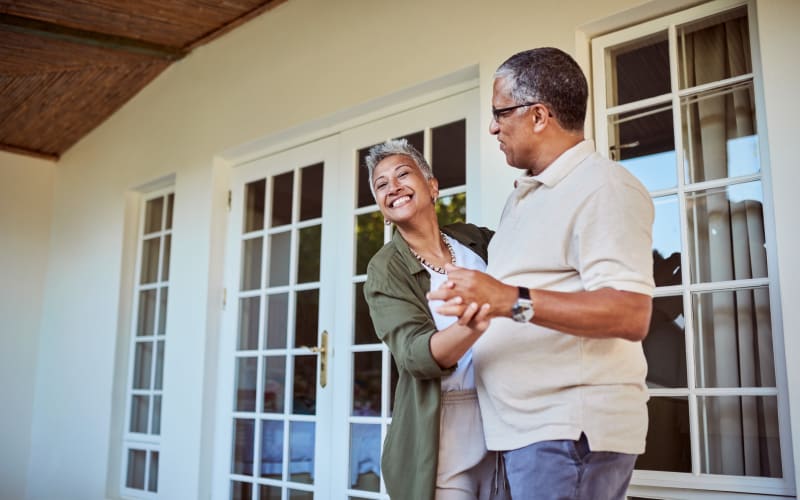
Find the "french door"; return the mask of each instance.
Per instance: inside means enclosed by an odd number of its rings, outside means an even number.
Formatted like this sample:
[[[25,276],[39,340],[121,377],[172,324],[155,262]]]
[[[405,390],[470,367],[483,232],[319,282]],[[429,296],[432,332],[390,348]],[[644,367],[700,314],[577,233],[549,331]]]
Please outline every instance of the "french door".
[[[216,428],[214,498],[238,500],[337,499],[388,499],[380,479],[381,446],[391,418],[396,371],[389,352],[376,337],[362,293],[368,259],[392,236],[371,196],[363,160],[370,146],[388,139],[404,137],[426,155],[441,183],[440,219],[444,222],[466,219],[466,174],[469,164],[477,163],[477,89],[468,88],[446,97],[438,97],[412,109],[343,130],[332,136],[233,168],[231,180],[231,198],[226,267],[226,307],[220,349],[219,409]]]

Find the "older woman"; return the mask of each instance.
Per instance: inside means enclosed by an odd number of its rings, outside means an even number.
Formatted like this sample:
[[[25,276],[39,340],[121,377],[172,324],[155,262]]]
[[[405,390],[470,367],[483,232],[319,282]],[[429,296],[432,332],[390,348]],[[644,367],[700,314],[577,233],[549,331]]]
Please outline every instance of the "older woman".
[[[373,194],[387,224],[394,224],[397,230],[393,238],[369,262],[364,293],[377,334],[392,352],[399,372],[392,422],[384,444],[382,471],[387,490],[393,500],[450,499],[487,499],[503,495],[504,478],[498,482],[496,454],[486,451],[471,362],[471,347],[488,325],[489,305],[469,304],[459,320],[435,314],[436,305],[426,300],[426,293],[439,287],[446,279],[444,267],[447,262],[471,269],[485,270],[490,230],[467,224],[453,224],[440,229],[435,210],[438,182],[424,157],[404,140],[394,140],[372,147],[366,160]]]

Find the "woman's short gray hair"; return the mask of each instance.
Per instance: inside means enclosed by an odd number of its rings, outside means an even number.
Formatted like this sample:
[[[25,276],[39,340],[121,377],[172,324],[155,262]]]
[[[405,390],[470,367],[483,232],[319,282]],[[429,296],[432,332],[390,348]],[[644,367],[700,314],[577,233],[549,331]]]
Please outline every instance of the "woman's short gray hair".
[[[374,170],[381,161],[388,157],[396,155],[401,155],[406,156],[412,159],[427,180],[434,178],[432,169],[421,153],[405,139],[398,139],[388,140],[383,143],[371,147],[365,160],[368,171],[368,179],[370,188],[374,198],[373,176]]]

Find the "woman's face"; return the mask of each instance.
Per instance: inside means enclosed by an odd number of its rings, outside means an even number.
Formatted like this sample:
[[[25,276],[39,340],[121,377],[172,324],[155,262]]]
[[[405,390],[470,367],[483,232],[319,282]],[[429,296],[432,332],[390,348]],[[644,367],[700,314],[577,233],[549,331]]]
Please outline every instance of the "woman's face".
[[[434,179],[426,179],[421,171],[410,157],[403,155],[394,155],[381,160],[373,171],[373,187],[377,203],[385,219],[397,224],[412,220],[416,216],[424,211],[433,207],[433,199],[438,196],[438,182]]]

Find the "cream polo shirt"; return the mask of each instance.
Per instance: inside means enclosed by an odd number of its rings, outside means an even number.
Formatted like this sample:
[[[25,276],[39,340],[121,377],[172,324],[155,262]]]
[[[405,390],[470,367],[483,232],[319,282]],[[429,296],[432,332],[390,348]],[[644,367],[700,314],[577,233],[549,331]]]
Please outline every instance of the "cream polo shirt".
[[[584,432],[593,451],[610,451],[635,454],[643,453],[648,422],[645,379],[647,368],[641,343],[618,339],[587,339],[532,324],[521,324],[505,318],[497,318],[473,347],[473,360],[488,449],[511,450],[544,440],[577,439]],[[652,228],[654,208],[647,190],[625,168],[596,154],[592,141],[583,141],[565,152],[538,176],[522,176],[508,199],[498,228],[490,244],[487,272],[507,284],[567,292],[596,290],[605,287],[651,295],[654,288],[652,273]]]

